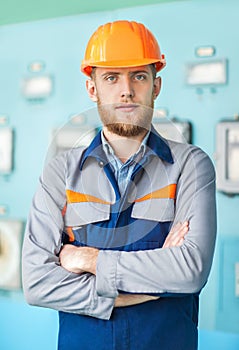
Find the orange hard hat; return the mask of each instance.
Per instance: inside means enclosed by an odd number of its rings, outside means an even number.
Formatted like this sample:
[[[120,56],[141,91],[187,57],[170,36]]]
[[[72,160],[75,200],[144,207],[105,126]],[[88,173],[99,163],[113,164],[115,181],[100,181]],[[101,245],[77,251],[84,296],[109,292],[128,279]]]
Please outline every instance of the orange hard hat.
[[[126,67],[133,67],[151,64],[155,64],[156,70],[157,72],[164,68],[166,64],[165,58],[161,53],[160,48],[154,36],[143,24],[132,21],[121,20],[105,24],[99,27],[91,37],[87,46],[84,59],[81,65],[81,71],[88,76],[90,76],[92,71],[92,67],[113,67],[117,68]]]

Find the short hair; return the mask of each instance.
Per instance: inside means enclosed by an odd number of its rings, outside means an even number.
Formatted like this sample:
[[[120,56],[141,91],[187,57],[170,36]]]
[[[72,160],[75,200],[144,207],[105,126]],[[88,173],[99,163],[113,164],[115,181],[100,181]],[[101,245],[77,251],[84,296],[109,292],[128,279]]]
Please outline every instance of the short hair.
[[[153,78],[154,80],[156,77],[157,73],[155,64],[151,64],[149,65],[150,67],[152,72]]]

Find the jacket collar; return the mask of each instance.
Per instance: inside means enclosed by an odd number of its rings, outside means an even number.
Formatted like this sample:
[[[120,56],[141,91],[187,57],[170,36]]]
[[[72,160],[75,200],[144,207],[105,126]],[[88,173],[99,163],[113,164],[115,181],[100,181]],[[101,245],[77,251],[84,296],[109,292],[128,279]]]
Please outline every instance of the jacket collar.
[[[153,154],[157,156],[163,160],[169,163],[173,164],[174,162],[170,148],[166,139],[163,138],[156,130],[153,126],[152,124],[151,126],[151,130],[148,141],[147,145],[149,149]]]
[[[167,140],[162,137],[158,133],[152,125],[147,144],[147,156],[154,155],[158,156],[161,159],[169,163],[173,164],[174,162],[171,151],[168,145]],[[102,166],[107,165],[108,161],[102,146],[101,133],[102,132],[98,132],[98,133],[83,154],[80,161],[80,170],[82,170],[84,163],[88,157],[92,157],[96,159]]]

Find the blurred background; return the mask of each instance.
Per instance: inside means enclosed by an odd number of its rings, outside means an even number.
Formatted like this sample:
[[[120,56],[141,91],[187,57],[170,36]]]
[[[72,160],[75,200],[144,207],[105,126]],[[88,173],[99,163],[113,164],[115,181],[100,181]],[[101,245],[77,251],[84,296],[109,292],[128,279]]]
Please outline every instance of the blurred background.
[[[106,22],[121,19],[135,20],[144,23],[155,35],[167,60],[167,68],[162,71],[163,89],[155,105],[160,117],[155,119],[155,124],[160,126],[169,134],[173,124],[187,140],[205,150],[214,162],[217,172],[218,235],[215,256],[209,281],[201,294],[199,333],[199,350],[234,350],[239,349],[239,156],[239,32],[237,25],[239,10],[239,2],[235,0],[126,0],[117,1],[43,0],[39,2],[28,0],[0,0],[0,293],[0,350],[49,350],[56,349],[58,325],[57,311],[27,306],[21,288],[20,270],[22,237],[32,198],[49,149],[53,152],[69,147],[68,140],[81,131],[88,136],[81,142],[88,142],[98,125],[95,114],[90,112],[94,106],[85,92],[85,78],[79,69],[88,39],[98,26]]]

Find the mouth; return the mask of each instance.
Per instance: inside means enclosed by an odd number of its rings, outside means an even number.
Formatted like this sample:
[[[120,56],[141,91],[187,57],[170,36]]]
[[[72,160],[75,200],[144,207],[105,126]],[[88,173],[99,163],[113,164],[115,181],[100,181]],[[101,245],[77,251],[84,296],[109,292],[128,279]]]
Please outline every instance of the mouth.
[[[119,111],[127,113],[133,112],[140,106],[137,104],[133,104],[126,103],[122,104],[116,105],[115,109]]]

